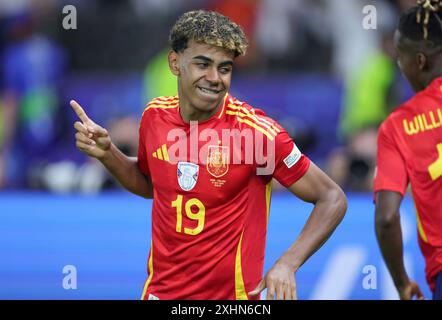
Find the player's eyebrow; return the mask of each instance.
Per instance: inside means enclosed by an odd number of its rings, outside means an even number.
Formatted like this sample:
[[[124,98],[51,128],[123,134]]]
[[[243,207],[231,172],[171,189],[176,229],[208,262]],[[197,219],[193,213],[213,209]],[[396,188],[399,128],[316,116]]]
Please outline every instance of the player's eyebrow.
[[[224,61],[219,64],[219,67],[229,66],[233,66],[233,61],[229,60],[225,61]]]
[[[201,55],[199,55],[192,58],[194,60],[202,60],[209,63],[214,63],[214,60],[208,57]],[[219,62],[219,66],[225,66],[229,65],[229,66],[233,65],[233,61],[231,60],[227,60],[220,63]]]
[[[207,57],[202,55],[198,55],[198,56],[193,57],[193,60],[202,60],[207,62],[212,63],[215,61]]]

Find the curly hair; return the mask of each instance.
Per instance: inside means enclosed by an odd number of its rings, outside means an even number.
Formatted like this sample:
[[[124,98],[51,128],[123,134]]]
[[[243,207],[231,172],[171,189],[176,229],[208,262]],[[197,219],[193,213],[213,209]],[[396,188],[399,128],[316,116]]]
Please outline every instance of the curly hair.
[[[442,0],[417,0],[417,4],[413,7],[401,15],[398,28],[400,32],[408,38],[414,41],[418,41],[427,40],[432,42],[438,46],[442,45]]]
[[[176,22],[172,28],[169,37],[169,43],[172,49],[176,52],[181,52],[187,48],[188,42],[190,40],[227,49],[233,51],[235,57],[246,54],[247,40],[242,28],[226,17],[216,12],[201,10],[195,10],[183,14]]]

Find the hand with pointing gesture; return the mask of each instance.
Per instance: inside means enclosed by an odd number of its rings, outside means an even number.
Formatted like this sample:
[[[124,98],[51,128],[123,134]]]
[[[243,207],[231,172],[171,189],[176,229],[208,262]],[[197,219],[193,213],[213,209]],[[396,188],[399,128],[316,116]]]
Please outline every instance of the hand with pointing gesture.
[[[99,160],[104,158],[109,150],[111,146],[111,140],[107,130],[98,125],[94,122],[88,117],[83,109],[75,100],[71,100],[70,104],[73,109],[81,121],[75,122],[74,127],[77,131],[75,135],[76,141],[76,145],[78,149],[89,156],[99,159]]]

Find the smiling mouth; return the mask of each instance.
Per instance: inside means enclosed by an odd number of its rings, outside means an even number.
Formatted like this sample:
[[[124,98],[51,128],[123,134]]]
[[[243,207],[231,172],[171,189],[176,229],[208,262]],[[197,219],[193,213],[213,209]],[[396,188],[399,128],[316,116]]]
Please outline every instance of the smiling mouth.
[[[218,94],[222,92],[224,90],[217,90],[205,88],[197,86],[198,89],[203,92],[209,94]]]

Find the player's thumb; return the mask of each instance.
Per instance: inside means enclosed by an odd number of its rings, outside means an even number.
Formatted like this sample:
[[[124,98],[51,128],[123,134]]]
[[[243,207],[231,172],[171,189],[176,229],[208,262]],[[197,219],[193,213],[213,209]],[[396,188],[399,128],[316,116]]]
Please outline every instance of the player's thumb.
[[[109,134],[107,130],[103,128],[99,127],[97,131],[98,138],[99,137],[107,137]]]
[[[263,278],[259,283],[257,287],[252,291],[251,290],[248,294],[251,296],[255,296],[261,293],[265,288],[265,281]]]

